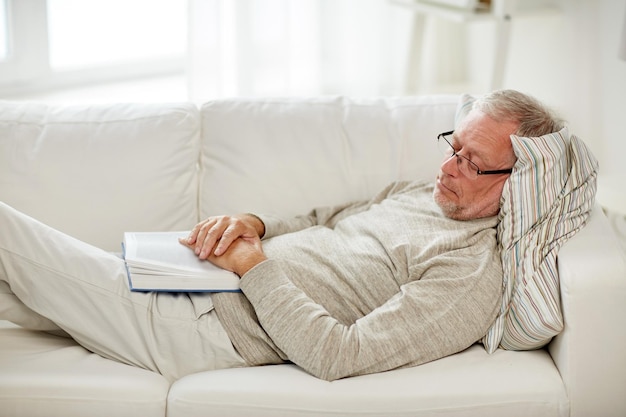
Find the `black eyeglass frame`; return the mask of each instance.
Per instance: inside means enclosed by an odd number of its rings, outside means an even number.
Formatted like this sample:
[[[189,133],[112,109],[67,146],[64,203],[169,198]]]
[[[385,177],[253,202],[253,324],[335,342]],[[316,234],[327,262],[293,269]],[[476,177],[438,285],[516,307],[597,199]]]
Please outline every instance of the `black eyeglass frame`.
[[[452,153],[449,158],[456,156],[464,159],[471,164],[471,166],[476,168],[477,175],[490,175],[507,174],[511,174],[514,168],[495,170],[481,170],[478,165],[473,162],[468,158],[464,156],[457,153],[453,146],[445,137],[454,134],[454,130],[446,132],[442,133],[437,136],[438,142],[442,139],[451,147]]]

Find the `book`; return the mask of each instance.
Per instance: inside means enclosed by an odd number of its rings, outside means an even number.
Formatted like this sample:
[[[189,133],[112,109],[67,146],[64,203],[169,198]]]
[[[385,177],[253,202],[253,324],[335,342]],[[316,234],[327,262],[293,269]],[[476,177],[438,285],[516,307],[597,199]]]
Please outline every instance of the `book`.
[[[190,232],[125,232],[122,244],[123,257],[126,263],[129,284],[132,291],[196,292],[210,292],[239,291],[239,277],[234,273],[223,269],[197,257],[193,251],[179,242],[179,238],[187,237]]]

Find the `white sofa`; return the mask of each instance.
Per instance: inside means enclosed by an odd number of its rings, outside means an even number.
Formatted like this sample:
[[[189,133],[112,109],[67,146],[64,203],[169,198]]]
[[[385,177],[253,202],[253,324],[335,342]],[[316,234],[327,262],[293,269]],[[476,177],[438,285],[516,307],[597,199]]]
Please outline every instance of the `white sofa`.
[[[286,215],[300,214],[311,207],[367,197],[395,179],[433,178],[441,159],[436,149],[435,135],[453,128],[457,96],[427,96],[423,97],[357,100],[339,97],[321,98],[214,101],[199,107],[192,104],[129,104],[63,107],[29,103],[0,102],[0,200],[74,236],[105,249],[118,252],[124,230],[185,230],[210,214],[250,211]],[[596,205],[588,225],[562,248],[558,260],[565,328],[545,349],[525,352],[498,351],[490,355],[478,344],[456,355],[413,368],[329,382],[316,379],[292,364],[205,372],[184,377],[170,385],[161,375],[110,361],[89,352],[68,339],[22,329],[4,321],[0,326],[0,417],[143,416],[371,416],[551,416],[593,417],[626,416],[626,264],[601,209]]]

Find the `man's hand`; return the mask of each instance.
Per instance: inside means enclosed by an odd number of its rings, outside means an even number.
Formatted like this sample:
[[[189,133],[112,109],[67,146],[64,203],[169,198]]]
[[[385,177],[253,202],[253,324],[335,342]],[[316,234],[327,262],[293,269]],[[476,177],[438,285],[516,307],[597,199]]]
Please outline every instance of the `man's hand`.
[[[240,238],[231,243],[227,251],[220,256],[210,255],[207,260],[216,265],[224,269],[234,272],[241,277],[253,267],[267,259],[263,252],[261,243],[258,237],[254,239],[246,239]]]
[[[246,214],[231,216],[221,216],[211,217],[197,224],[192,230],[186,239],[181,239],[181,243],[193,249],[198,257],[203,260],[208,258],[212,254],[216,256],[220,256],[225,253],[228,248],[233,242],[239,238],[246,240],[255,239],[260,239],[265,232],[264,225],[260,219],[253,215]]]
[[[247,214],[240,215],[211,217],[197,224],[186,238],[180,239],[180,243],[192,249],[200,259],[209,261],[223,268],[234,272],[241,276],[252,267],[266,259],[262,249],[260,238],[265,232],[264,225],[260,219],[255,216]]]

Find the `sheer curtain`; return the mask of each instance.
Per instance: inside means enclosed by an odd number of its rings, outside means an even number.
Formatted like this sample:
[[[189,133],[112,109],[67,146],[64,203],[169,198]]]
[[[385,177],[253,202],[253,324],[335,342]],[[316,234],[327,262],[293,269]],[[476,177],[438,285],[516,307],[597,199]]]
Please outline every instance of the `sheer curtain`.
[[[620,40],[619,50],[618,52],[618,56],[625,61],[626,61],[626,8],[624,11],[624,22],[622,26],[622,36]]]
[[[190,97],[195,101],[204,101],[217,98],[239,96],[280,96],[346,94],[354,96],[401,95],[405,93],[407,64],[410,49],[412,14],[393,5],[387,0],[190,0],[189,65],[188,69]]]

